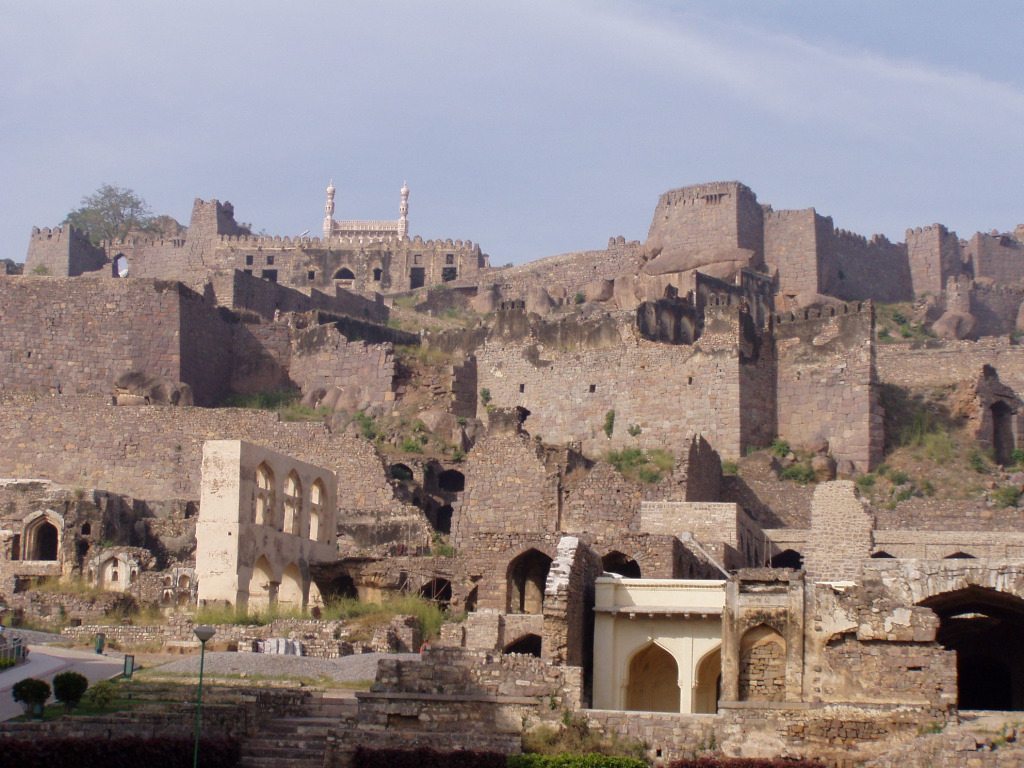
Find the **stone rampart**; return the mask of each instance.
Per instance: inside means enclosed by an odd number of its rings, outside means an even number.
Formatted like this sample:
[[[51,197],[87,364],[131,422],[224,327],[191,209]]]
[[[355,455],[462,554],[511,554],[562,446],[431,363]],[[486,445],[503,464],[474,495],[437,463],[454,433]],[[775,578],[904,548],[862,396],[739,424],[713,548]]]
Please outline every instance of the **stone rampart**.
[[[805,311],[796,316],[792,313],[776,317],[775,333],[778,362],[777,389],[778,435],[796,448],[802,448],[819,437],[828,440],[832,455],[837,459],[849,459],[861,470],[868,470],[881,460],[883,445],[882,416],[875,376],[874,307],[868,303],[846,305],[825,311]]]
[[[922,342],[898,342],[876,345],[878,380],[883,383],[913,388],[949,385],[976,380],[983,366],[988,364],[997,369],[1001,381],[1019,393],[1024,391],[1024,346],[1013,344],[1008,338],[985,338],[978,341],[958,341],[930,340]]]

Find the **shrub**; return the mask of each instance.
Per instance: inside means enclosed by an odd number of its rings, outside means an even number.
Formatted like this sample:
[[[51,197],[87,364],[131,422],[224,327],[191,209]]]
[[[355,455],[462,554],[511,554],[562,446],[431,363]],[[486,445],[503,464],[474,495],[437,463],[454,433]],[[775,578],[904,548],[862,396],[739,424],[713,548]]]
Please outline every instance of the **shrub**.
[[[938,464],[945,464],[953,458],[954,453],[954,449],[952,441],[947,433],[943,432],[936,432],[924,436],[923,445],[926,456],[931,460]],[[1022,459],[1024,459],[1024,450],[1022,453]]]
[[[967,458],[968,466],[977,473],[985,474],[988,470],[988,463],[984,454],[979,449],[972,449],[968,454]]]
[[[400,448],[403,452],[410,453],[423,453],[421,441],[411,437],[405,439],[400,446]]]
[[[92,706],[101,709],[107,709],[117,696],[117,688],[116,684],[109,680],[103,680],[94,684],[86,693],[85,697]]]
[[[509,755],[507,764],[508,768],[647,768],[647,763],[637,758],[604,755],[604,754],[590,753],[586,754],[563,754],[551,755],[529,754]]]
[[[12,694],[14,701],[22,703],[27,713],[34,704],[45,704],[51,693],[51,687],[48,682],[34,678],[25,678],[15,683],[12,688]]]
[[[70,712],[79,704],[88,687],[88,679],[79,673],[69,670],[56,675],[53,679],[53,691],[56,699],[64,704],[66,711]]]
[[[814,480],[814,473],[809,465],[802,463],[798,463],[782,470],[780,474],[780,479],[794,481],[802,485],[806,485]]]
[[[903,471],[897,470],[890,471],[889,478],[890,482],[894,485],[902,485],[909,482],[910,478],[909,474]]]
[[[607,437],[611,438],[614,429],[615,415],[615,410],[609,410],[606,414],[604,419],[603,430]]]
[[[480,391],[480,399],[482,404],[486,407],[491,401],[491,391],[487,388],[482,388]]]
[[[585,300],[585,295],[581,292],[577,292],[574,297],[574,304],[583,304]]]
[[[857,477],[855,481],[856,484],[861,491],[867,491],[874,487],[876,480],[875,474],[865,474]]]
[[[406,750],[398,749],[375,749],[360,745],[355,752],[353,762],[354,768],[505,768],[507,757],[502,753],[463,750],[447,752],[424,748]]]
[[[646,452],[636,448],[625,448],[619,451],[610,451],[606,454],[606,458],[625,478],[646,483],[655,483],[660,482],[664,475],[671,472],[674,466],[675,458],[670,452],[658,449],[653,449]]]
[[[722,471],[724,475],[733,476],[737,474],[739,468],[736,462],[727,460],[722,462]]]
[[[1024,465],[1024,449],[1014,449],[1010,455],[1011,461],[1015,466],[1019,466]]]
[[[96,766],[101,765],[144,765],[150,768],[190,768],[193,764],[194,741],[187,737],[140,738],[132,736],[123,738],[88,737],[84,738],[48,738],[31,741],[10,739],[0,740],[0,765],[15,765],[21,768],[51,768],[58,765]],[[237,765],[241,757],[239,743],[233,739],[201,738],[200,743],[201,765],[205,768],[230,768]]]
[[[1006,486],[995,489],[992,493],[993,500],[1002,508],[1011,507],[1015,507],[1020,499],[1021,495],[1021,490],[1014,486]]]
[[[669,768],[824,768],[824,764],[816,760],[801,760],[749,758],[733,758],[697,757],[699,758],[675,760],[669,763]]]
[[[776,437],[772,442],[769,448],[771,454],[777,457],[784,457],[791,452],[790,444],[786,441]]]
[[[630,436],[639,436],[642,432],[642,427],[638,424],[633,424],[628,427],[627,431]]]

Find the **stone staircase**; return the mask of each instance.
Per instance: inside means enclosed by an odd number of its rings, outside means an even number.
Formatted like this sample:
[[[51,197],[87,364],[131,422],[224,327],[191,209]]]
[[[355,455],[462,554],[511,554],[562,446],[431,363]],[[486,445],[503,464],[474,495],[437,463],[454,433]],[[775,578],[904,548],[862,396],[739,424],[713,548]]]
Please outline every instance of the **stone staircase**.
[[[303,715],[269,720],[262,727],[260,735],[248,738],[243,742],[240,768],[323,768],[329,729],[355,720],[357,713],[357,701],[352,691],[327,691],[313,696],[306,706]]]

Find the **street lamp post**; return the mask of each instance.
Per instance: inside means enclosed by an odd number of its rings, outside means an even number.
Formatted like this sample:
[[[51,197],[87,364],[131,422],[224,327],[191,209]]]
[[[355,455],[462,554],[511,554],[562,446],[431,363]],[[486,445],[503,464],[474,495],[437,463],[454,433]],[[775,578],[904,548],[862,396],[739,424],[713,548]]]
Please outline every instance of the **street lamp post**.
[[[197,699],[197,705],[195,729],[195,740],[193,768],[198,768],[199,741],[200,737],[202,694],[203,675],[205,655],[205,644],[214,636],[215,631],[212,627],[206,626],[199,626],[194,629],[194,633],[201,643],[201,652],[200,669]]]

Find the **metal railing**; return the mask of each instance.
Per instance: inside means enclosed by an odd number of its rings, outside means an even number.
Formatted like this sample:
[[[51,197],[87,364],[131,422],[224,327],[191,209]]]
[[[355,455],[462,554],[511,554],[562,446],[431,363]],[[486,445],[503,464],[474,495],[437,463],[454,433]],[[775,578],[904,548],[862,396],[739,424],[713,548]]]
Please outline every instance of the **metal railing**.
[[[28,653],[27,645],[19,638],[9,638],[6,643],[0,643],[0,666],[4,667],[13,666],[10,661],[15,665],[25,659]]]

